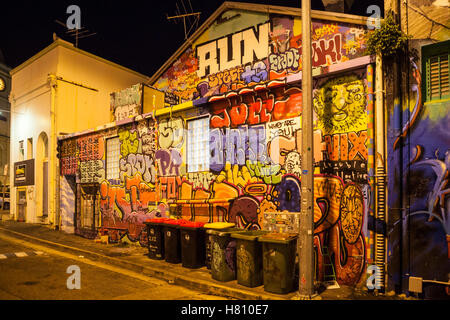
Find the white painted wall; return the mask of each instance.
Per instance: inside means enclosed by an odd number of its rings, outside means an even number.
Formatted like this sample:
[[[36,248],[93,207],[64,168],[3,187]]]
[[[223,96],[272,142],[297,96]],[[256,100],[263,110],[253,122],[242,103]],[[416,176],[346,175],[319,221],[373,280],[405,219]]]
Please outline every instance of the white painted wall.
[[[58,39],[54,43],[19,66],[12,70],[11,111],[11,148],[10,152],[11,162],[10,176],[11,192],[11,212],[17,220],[16,195],[17,188],[14,187],[14,178],[13,163],[19,161],[19,141],[23,140],[25,148],[24,153],[27,160],[27,138],[33,138],[33,144],[32,157],[36,159],[39,135],[44,131],[48,138],[49,194],[49,212],[48,221],[41,219],[42,213],[42,165],[35,163],[35,186],[27,186],[27,211],[26,222],[35,223],[53,223],[55,220],[57,180],[52,180],[57,174],[55,167],[58,162],[56,158],[56,139],[53,139],[52,130],[57,135],[86,130],[110,122],[110,93],[124,89],[134,84],[147,81],[148,77],[73,47],[67,42]],[[55,100],[56,129],[51,127],[51,110],[52,92],[49,79],[50,73],[63,80],[56,81]]]

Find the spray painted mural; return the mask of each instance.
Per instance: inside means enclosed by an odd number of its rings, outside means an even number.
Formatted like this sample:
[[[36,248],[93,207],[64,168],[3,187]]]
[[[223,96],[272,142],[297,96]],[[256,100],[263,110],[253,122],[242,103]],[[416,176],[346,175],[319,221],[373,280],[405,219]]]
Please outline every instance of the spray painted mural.
[[[450,120],[450,104],[448,99],[437,99],[429,101],[422,94],[423,78],[415,60],[411,57],[409,66],[410,82],[409,93],[410,97],[409,104],[402,105],[396,101],[391,111],[388,126],[388,148],[389,190],[393,191],[388,198],[391,218],[388,227],[388,263],[393,284],[398,287],[408,279],[408,275],[429,280],[448,281],[450,276],[450,192],[449,184],[450,156],[450,134],[448,127]],[[425,297],[448,298],[450,291],[441,285],[424,285],[423,290]]]
[[[299,83],[287,83],[285,76],[298,73],[301,69],[301,21],[292,17],[268,16],[238,11],[232,25],[216,23],[176,60],[153,86],[172,93],[186,101],[206,96],[205,105],[153,118],[149,115],[142,119],[119,123],[112,128],[62,140],[62,149],[71,151],[61,157],[61,175],[74,177],[77,185],[97,185],[94,196],[77,199],[77,204],[89,212],[91,206],[93,218],[89,221],[78,208],[75,212],[79,233],[90,234],[92,230],[107,234],[113,242],[125,238],[144,245],[146,240],[144,222],[147,218],[174,216],[196,221],[210,222],[227,221],[249,230],[262,229],[265,212],[299,212],[301,200],[302,146],[302,94]],[[368,87],[371,83],[364,68],[314,80],[314,210],[317,280],[324,280],[330,273],[323,265],[333,263],[336,281],[341,284],[355,285],[361,280],[369,255],[367,223],[371,210],[368,176],[369,140],[367,128]],[[362,56],[365,47],[363,39],[364,28],[342,23],[313,21],[313,67],[321,68]],[[208,164],[204,171],[190,170],[189,150],[200,144],[189,131],[191,122],[200,118],[207,119],[207,139],[200,143],[210,146],[202,164]],[[96,207],[100,213],[97,225],[95,214]]]
[[[287,75],[297,73],[301,70],[301,20],[297,18],[257,14],[257,18],[252,14],[237,10],[230,10],[230,14],[234,17],[233,21],[219,26],[214,25],[178,58],[175,62],[157,81],[154,86],[161,90],[176,94],[184,101],[207,97],[282,78]],[[351,24],[313,20],[312,25],[312,62],[315,69],[346,61],[364,55],[365,45],[364,35],[366,31],[363,27]],[[214,31],[220,27],[228,31],[228,35]],[[249,21],[258,21],[257,25],[248,25]]]
[[[209,171],[188,172],[186,150],[192,146],[187,133],[189,117],[186,112],[159,119],[146,119],[77,138],[63,140],[62,145],[76,153],[76,166],[71,159],[74,155],[64,154],[61,160],[61,173],[65,176],[75,174],[77,183],[83,185],[98,183],[96,197],[101,219],[97,229],[108,234],[113,242],[124,237],[145,244],[144,221],[149,218],[172,215],[198,221],[212,222],[221,221],[234,222],[239,228],[262,229],[264,212],[300,212],[301,188],[301,134],[302,92],[297,86],[286,86],[276,80],[261,88],[265,90],[249,89],[242,95],[215,96],[208,109],[199,110],[191,119],[206,115],[209,120]],[[366,123],[367,83],[365,70],[350,73],[317,81],[314,92],[315,128],[314,132],[315,150],[315,200],[314,215],[318,270],[317,278],[323,279],[327,272],[321,267],[325,259],[333,259],[338,283],[355,284],[361,279],[367,256],[364,228],[369,206],[365,192],[367,188],[367,138]],[[116,177],[106,176],[110,160],[106,149],[107,140],[117,136],[118,169]],[[179,207],[175,212],[169,210],[174,203]]]

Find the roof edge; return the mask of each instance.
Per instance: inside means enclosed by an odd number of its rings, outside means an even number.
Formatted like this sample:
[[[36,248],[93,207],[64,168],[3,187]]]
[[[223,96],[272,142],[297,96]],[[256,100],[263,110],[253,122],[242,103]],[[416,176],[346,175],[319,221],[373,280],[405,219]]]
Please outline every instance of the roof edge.
[[[11,76],[21,70],[35,61],[55,48],[59,46],[66,48],[94,59],[127,72],[131,73],[135,75],[147,79],[143,81],[147,81],[150,77],[128,68],[108,60],[88,52],[83,50],[76,47],[71,43],[62,39],[58,38],[48,46],[18,66],[14,68],[10,71]]]

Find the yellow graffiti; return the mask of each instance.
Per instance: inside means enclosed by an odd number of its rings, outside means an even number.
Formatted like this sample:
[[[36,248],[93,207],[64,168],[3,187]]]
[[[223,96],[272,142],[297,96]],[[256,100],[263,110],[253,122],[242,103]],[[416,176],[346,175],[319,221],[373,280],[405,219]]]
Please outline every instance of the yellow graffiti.
[[[216,182],[221,182],[225,181],[233,184],[238,187],[245,188],[246,185],[250,183],[255,183],[259,181],[257,177],[252,177],[247,167],[243,166],[240,170],[239,165],[236,164],[232,166],[228,161],[225,165],[225,169],[221,171],[216,180]]]
[[[122,156],[125,157],[129,154],[132,153],[136,153],[138,149],[139,145],[139,141],[137,138],[137,132],[130,133],[127,129],[123,131],[119,132],[119,139],[121,142],[121,148],[120,146]]]
[[[326,35],[333,34],[337,32],[338,30],[338,26],[336,25],[326,24],[321,27],[314,30],[314,34],[313,35],[312,40],[318,40],[322,38]]]
[[[352,75],[335,78],[327,81],[323,86],[318,89],[314,90],[313,98],[314,106],[314,110],[317,116],[317,128],[322,130],[323,134],[328,134],[343,133],[351,131],[361,131],[367,129],[366,104],[366,89],[363,80],[359,79],[356,75]]]

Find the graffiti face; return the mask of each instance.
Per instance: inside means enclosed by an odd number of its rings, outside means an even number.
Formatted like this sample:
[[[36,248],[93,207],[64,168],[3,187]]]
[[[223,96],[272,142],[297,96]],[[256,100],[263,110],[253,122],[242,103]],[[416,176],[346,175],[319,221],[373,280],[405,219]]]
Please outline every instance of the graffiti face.
[[[296,176],[300,177],[301,175],[301,154],[296,151],[292,151],[287,154],[285,161],[285,169],[287,173],[296,175]]]
[[[360,190],[354,185],[349,185],[343,190],[342,194],[340,206],[340,210],[342,229],[345,239],[351,244],[356,242],[360,234],[362,225],[363,215],[363,205],[362,194]]]
[[[366,124],[366,91],[363,81],[354,76],[340,77],[327,81],[324,86],[314,91],[314,109],[316,113],[318,121],[318,126],[326,133],[340,133],[345,132],[351,129],[363,130]]]

